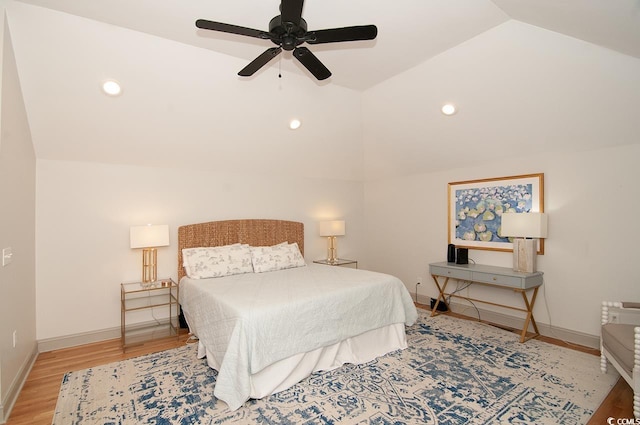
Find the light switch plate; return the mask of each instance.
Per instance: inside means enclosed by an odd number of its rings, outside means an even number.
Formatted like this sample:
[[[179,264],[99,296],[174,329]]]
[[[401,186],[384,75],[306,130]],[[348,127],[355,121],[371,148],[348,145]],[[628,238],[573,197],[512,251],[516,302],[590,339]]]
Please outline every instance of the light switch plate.
[[[13,258],[12,247],[7,247],[9,248],[4,248],[2,251],[2,265],[5,266],[11,263]]]

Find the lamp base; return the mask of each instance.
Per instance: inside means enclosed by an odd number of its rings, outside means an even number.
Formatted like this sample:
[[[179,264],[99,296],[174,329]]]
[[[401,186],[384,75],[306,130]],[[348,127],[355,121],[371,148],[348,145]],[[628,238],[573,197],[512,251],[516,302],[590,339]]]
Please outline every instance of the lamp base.
[[[519,272],[531,273],[536,271],[537,243],[537,239],[531,239],[517,238],[513,240],[513,270]]]
[[[327,262],[330,264],[336,264],[337,262],[337,252],[336,237],[334,236],[329,236],[328,239],[328,249]]]
[[[142,250],[143,261],[142,276],[142,280],[143,286],[150,287],[157,279],[157,250],[154,248],[146,248]]]

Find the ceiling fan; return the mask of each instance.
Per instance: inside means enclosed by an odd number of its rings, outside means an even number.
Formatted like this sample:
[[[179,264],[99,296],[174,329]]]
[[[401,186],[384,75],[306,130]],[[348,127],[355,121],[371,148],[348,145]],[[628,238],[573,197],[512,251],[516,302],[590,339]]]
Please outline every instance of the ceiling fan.
[[[302,12],[304,0],[282,0],[280,6],[280,14],[272,19],[269,24],[269,31],[265,31],[201,19],[196,20],[196,27],[204,29],[229,33],[270,40],[279,47],[270,48],[260,55],[239,72],[238,75],[247,77],[252,75],[284,50],[293,51],[293,56],[319,80],[323,80],[331,76],[331,73],[309,49],[300,45],[304,43],[315,44],[376,39],[378,28],[374,25],[354,26],[311,31],[307,31],[307,23],[302,17]]]

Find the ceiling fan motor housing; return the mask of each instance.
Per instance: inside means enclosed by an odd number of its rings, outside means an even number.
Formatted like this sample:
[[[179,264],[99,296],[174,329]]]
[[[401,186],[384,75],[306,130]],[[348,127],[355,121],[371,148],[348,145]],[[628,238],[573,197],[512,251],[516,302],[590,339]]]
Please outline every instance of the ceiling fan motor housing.
[[[275,44],[282,47],[285,50],[290,51],[305,41],[304,37],[307,31],[307,22],[301,17],[299,24],[297,24],[290,22],[282,22],[281,16],[279,15],[270,20],[269,27],[269,32],[272,36],[271,41]]]

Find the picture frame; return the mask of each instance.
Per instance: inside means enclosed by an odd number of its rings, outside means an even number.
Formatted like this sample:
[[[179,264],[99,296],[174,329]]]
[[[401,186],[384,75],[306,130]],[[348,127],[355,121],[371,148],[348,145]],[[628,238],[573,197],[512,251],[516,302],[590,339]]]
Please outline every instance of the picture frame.
[[[518,213],[539,212],[544,212],[544,173],[522,175],[453,182],[448,184],[448,243],[460,248],[513,252],[513,243],[507,238],[500,237],[501,215],[506,211]],[[544,254],[544,239],[538,239],[538,254]]]

